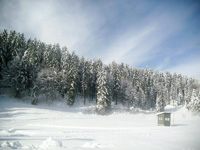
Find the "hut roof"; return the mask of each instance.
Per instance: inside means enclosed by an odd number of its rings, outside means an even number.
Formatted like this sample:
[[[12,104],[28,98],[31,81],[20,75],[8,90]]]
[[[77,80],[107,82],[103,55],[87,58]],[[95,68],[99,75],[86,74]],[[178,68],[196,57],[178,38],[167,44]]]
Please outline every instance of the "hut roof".
[[[171,112],[160,112],[155,115],[166,114],[171,114]]]

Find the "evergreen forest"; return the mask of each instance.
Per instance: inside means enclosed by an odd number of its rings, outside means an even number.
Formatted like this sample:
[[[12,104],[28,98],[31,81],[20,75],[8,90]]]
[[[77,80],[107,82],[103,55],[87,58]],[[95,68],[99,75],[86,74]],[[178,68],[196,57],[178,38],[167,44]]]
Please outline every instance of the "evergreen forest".
[[[163,111],[165,106],[169,104],[177,106],[183,105],[195,113],[200,112],[200,85],[198,80],[196,79],[179,74],[172,74],[169,72],[164,73],[148,68],[141,69],[133,67],[123,63],[118,64],[114,61],[109,64],[105,64],[99,59],[89,60],[83,57],[79,57],[75,52],[69,52],[67,47],[60,47],[59,44],[47,44],[35,38],[33,39],[25,39],[24,33],[19,33],[13,30],[9,31],[4,29],[0,33],[0,95],[5,88],[11,90],[14,97],[21,98],[27,96],[32,96],[32,104],[37,104],[41,101],[51,102],[57,100],[59,96],[65,100],[67,105],[72,106],[76,102],[77,98],[81,99],[84,106],[87,102],[92,102],[96,104],[95,111],[100,114],[105,114],[112,109],[112,106],[120,104],[125,106],[128,109],[139,108],[143,110],[155,110],[159,112]]]

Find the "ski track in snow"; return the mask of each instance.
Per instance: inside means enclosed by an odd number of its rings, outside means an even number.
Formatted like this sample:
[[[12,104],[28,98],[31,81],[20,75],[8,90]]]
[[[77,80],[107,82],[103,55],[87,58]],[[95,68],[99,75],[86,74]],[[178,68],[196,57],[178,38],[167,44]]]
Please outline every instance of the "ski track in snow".
[[[65,108],[52,107],[40,105],[36,106],[17,100],[12,99],[0,98],[0,149],[30,149],[34,150],[43,149],[52,149],[57,150],[64,149],[70,149],[75,150],[80,149],[110,149],[119,150],[124,149],[128,150],[137,149],[142,149],[166,150],[171,149],[175,150],[184,149],[192,149],[196,150],[200,149],[199,134],[200,136],[200,117],[196,116],[191,116],[184,108],[175,108],[174,118],[174,127],[169,127],[157,126],[157,121],[156,114],[148,114],[140,113],[136,114],[120,113],[116,113],[106,116],[101,116],[93,114],[88,114],[83,112],[83,109],[63,107]]]

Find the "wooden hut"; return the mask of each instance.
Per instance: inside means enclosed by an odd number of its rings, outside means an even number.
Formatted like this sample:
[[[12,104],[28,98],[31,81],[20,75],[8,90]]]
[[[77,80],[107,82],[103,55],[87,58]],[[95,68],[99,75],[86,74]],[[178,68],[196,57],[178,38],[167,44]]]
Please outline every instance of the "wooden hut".
[[[160,126],[161,125],[166,126],[170,126],[171,124],[171,113],[162,112],[157,114],[158,118],[158,125]]]

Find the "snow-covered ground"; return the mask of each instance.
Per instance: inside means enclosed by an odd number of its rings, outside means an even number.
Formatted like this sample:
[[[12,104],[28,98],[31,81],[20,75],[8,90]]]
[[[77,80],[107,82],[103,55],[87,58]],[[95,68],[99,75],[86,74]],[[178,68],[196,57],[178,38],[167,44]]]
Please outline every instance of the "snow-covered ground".
[[[117,113],[112,113],[107,116],[102,116],[94,114],[89,114],[84,111],[85,107],[74,107],[70,108],[66,106],[53,106],[39,105],[35,106],[18,100],[1,97],[0,100],[0,149],[47,149],[58,150],[63,149],[72,150],[101,149],[126,150],[140,149],[165,150],[171,149],[176,150],[200,150],[200,117],[190,115],[185,108],[178,108],[168,107],[168,111],[174,111],[174,126],[172,127],[157,126],[157,118],[155,113],[140,113],[134,114],[125,112]]]

